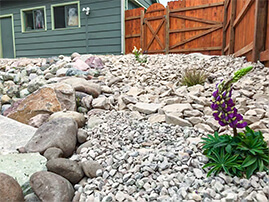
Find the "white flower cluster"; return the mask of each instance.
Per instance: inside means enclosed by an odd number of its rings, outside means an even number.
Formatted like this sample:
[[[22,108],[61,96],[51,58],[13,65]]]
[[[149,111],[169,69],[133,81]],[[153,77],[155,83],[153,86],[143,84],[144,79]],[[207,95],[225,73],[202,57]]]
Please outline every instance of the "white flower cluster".
[[[140,47],[139,51],[135,45],[134,48],[132,52],[132,53],[137,54],[141,54],[142,53],[142,49]]]

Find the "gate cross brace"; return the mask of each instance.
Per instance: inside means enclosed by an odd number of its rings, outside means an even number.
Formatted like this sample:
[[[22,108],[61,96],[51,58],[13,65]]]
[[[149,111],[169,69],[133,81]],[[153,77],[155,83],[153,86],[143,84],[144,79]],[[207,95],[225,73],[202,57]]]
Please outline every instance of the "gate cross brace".
[[[162,19],[162,22],[161,22],[155,32],[152,27],[148,22],[149,21],[145,20],[145,24],[146,24],[153,35],[150,41],[145,50],[148,50],[151,44],[153,43],[155,37],[157,41],[158,42],[162,49],[164,49],[164,47],[158,35],[157,34],[161,28],[161,27],[165,21],[165,19]]]

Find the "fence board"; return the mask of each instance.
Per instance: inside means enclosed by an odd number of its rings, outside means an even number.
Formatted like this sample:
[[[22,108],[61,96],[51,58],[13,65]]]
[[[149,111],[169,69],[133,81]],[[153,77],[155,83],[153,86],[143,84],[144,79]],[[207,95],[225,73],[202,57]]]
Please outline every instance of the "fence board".
[[[145,14],[138,9],[126,11],[126,53],[132,52],[133,46],[141,47],[148,53],[183,53],[200,52],[211,55],[216,54],[233,54],[236,56],[244,56],[250,61],[262,60],[269,67],[269,0],[224,0],[194,0],[181,0],[169,2],[167,8],[159,4],[154,4],[150,6]]]
[[[268,14],[269,7],[268,6],[268,0],[225,0],[225,13],[227,13],[224,20],[223,40],[222,51],[223,54],[234,54],[235,56],[239,56],[243,55],[250,61],[255,61],[259,60],[267,61],[265,56],[267,52],[265,50],[269,48],[268,45],[269,41],[268,37],[269,27],[268,23],[269,19]],[[235,13],[235,15],[232,14]]]
[[[141,36],[141,10],[143,13],[144,9],[145,8],[136,8],[138,9],[134,9],[125,11],[125,53],[131,53],[133,49],[133,48],[135,45],[138,49],[141,48],[141,44],[140,40]]]
[[[267,67],[269,67],[269,3],[267,0],[267,10],[266,8],[267,14],[266,12],[267,18],[266,32],[265,41],[265,45],[264,49],[266,49],[260,53],[260,60],[264,62]]]

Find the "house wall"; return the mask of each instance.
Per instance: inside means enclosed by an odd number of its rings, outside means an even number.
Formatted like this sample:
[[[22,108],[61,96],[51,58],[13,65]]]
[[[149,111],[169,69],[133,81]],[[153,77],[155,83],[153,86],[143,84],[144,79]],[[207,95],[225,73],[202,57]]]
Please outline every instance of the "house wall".
[[[85,55],[86,52],[86,17],[85,12],[81,12],[80,21],[81,19],[81,27],[61,30],[52,30],[51,25],[51,4],[55,4],[68,2],[72,2],[72,0],[49,0],[45,1],[39,0],[34,1],[30,0],[25,0],[23,1],[16,1],[1,3],[0,11],[1,15],[10,14],[14,14],[14,27],[15,37],[16,53],[17,57],[43,57],[56,56],[60,54],[69,55],[75,51]],[[88,39],[89,53],[100,54],[121,54],[121,0],[80,0],[80,11],[84,7],[91,7],[91,12],[88,18]],[[21,32],[21,21],[20,10],[38,6],[46,6],[47,31],[43,31],[24,33]]]
[[[139,8],[139,6],[135,4],[131,1],[129,0],[128,3],[128,10],[135,9],[135,8]]]
[[[148,8],[153,2],[152,0],[139,0],[141,4],[142,4]]]
[[[148,8],[151,4],[155,3],[155,1],[149,0],[128,0],[128,10],[129,10],[141,7],[140,5],[143,5],[143,7]]]

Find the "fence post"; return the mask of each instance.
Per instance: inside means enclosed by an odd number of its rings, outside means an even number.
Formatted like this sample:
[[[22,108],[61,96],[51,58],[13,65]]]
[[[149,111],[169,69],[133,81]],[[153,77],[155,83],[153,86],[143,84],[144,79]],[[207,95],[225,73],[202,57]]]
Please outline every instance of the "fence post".
[[[231,5],[231,11],[230,26],[230,35],[229,50],[228,54],[230,54],[234,53],[235,37],[234,24],[233,26],[234,22],[234,21],[236,17],[236,10],[237,0],[232,0]]]
[[[168,4],[166,7],[166,37],[165,41],[166,39],[165,44],[165,54],[169,54],[169,47],[170,33],[169,34],[170,26],[170,20],[169,22],[170,18],[170,10]]]
[[[224,15],[223,30],[223,34],[222,49],[222,55],[226,54],[225,53],[224,48],[225,50],[226,44],[226,31],[225,27],[226,29],[227,19],[227,15],[228,11],[227,13],[228,9],[227,11],[228,2],[229,1],[225,0],[224,7]]]
[[[140,30],[140,46],[143,52],[144,50],[144,10],[141,10],[140,21],[140,27],[141,25]]]
[[[255,11],[255,16],[254,35],[254,41],[252,55],[252,61],[254,62],[258,60],[259,60],[260,52],[261,52],[265,49],[266,31],[267,5],[267,1],[265,0],[256,0]]]

